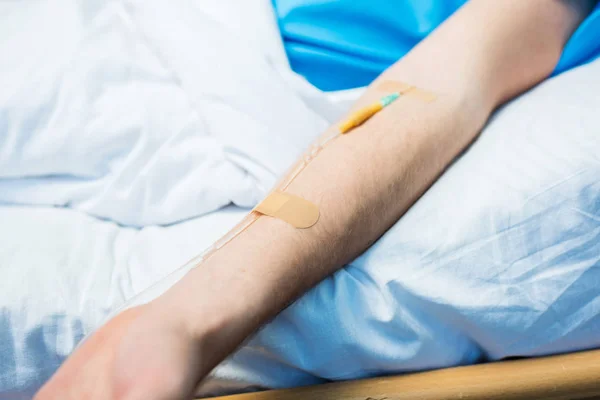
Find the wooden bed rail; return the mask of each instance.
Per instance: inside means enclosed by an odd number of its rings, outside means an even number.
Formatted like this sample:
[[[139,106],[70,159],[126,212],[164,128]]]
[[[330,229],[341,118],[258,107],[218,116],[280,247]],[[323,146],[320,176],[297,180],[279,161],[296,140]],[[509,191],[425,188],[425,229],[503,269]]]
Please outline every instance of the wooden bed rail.
[[[600,349],[582,352],[539,358],[511,360],[470,366],[458,367],[404,375],[334,383],[290,389],[278,390],[219,397],[219,400],[406,400],[448,400],[460,399],[477,400],[552,399],[583,399],[600,398]]]

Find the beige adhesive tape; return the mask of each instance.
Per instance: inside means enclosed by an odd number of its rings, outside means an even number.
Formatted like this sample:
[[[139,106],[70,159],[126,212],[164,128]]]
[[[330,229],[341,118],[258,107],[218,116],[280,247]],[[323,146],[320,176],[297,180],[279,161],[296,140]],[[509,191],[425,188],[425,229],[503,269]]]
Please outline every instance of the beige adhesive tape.
[[[296,228],[308,228],[314,225],[319,220],[319,210],[316,205],[300,197],[277,190],[270,193],[261,203],[256,206],[254,210],[262,214],[283,220]]]
[[[408,84],[402,82],[389,80],[382,83],[376,88],[382,91],[389,92],[398,92],[404,96],[413,97],[417,98],[422,101],[429,103],[434,101],[437,97],[435,94]]]

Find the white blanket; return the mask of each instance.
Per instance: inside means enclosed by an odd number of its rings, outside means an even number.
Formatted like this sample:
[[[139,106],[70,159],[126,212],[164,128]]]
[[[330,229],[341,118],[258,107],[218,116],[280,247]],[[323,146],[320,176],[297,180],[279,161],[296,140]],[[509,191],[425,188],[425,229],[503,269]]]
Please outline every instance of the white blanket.
[[[172,223],[214,211],[230,203],[250,208],[272,186],[274,180],[327,124],[323,116],[310,109],[287,81],[280,76],[279,60],[269,57],[248,35],[227,28],[214,17],[209,3],[185,2],[133,1],[70,1],[68,6],[50,1],[26,5],[14,3],[1,28],[0,54],[15,54],[3,61],[0,97],[3,124],[0,147],[0,203],[65,206],[130,226]],[[277,38],[274,21],[254,11],[272,25],[271,37]]]
[[[10,54],[0,60],[0,204],[0,313],[0,399],[27,399],[81,340],[115,309],[201,251],[245,214],[241,207],[252,207],[308,143],[358,94],[354,92],[325,96],[289,71],[268,0],[120,1],[70,1],[6,2],[0,5],[0,54]],[[600,61],[551,80],[500,111],[474,145],[384,237],[365,254],[315,288],[258,333],[256,337],[216,369],[202,390],[206,394],[245,390],[254,387],[281,387],[470,363],[478,360],[569,351],[600,345],[600,239],[600,141],[598,125]]]

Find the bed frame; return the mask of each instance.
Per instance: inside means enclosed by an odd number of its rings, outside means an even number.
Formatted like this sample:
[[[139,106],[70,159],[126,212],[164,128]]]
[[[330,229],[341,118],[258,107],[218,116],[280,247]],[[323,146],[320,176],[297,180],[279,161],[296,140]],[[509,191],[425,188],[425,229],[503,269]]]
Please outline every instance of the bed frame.
[[[514,400],[519,399],[600,399],[600,349],[562,355],[528,359],[519,359],[396,376],[332,383],[314,386],[219,397],[218,400],[405,400],[496,399]]]

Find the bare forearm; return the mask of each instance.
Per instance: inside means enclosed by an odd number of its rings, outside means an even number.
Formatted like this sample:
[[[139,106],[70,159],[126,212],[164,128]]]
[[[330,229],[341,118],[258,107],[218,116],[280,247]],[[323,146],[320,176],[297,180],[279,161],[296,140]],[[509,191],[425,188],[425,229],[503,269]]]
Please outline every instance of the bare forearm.
[[[503,1],[473,0],[402,60],[384,73],[380,79],[405,81],[438,94],[438,100],[429,104],[401,98],[365,124],[327,146],[298,176],[286,190],[318,204],[321,214],[319,222],[311,229],[299,230],[277,219],[263,217],[173,287],[160,301],[168,309],[178,309],[191,323],[191,329],[205,332],[206,368],[210,368],[238,345],[244,338],[305,291],[361,253],[390,227],[438,177],[444,169],[477,134],[495,107],[539,82],[551,73],[570,34],[585,14],[588,2],[581,0],[575,8],[565,0],[507,0]],[[371,87],[358,104],[369,103],[382,95]]]

